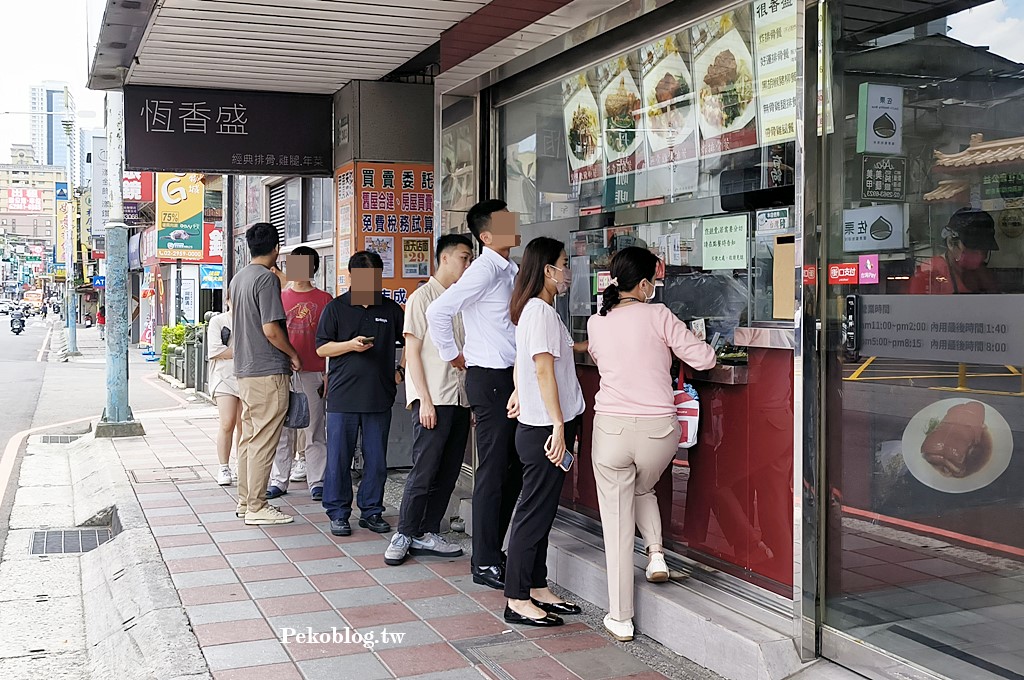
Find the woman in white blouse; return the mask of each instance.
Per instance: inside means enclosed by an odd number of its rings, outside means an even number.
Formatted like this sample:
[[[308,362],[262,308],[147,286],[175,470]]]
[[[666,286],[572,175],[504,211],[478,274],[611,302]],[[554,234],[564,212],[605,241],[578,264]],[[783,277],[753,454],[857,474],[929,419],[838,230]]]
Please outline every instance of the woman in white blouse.
[[[576,374],[572,338],[553,307],[555,296],[566,293],[570,279],[567,256],[562,242],[539,236],[527,245],[511,299],[510,316],[516,327],[515,391],[509,403],[509,417],[518,417],[516,449],[523,466],[522,494],[511,525],[504,589],[508,602],[504,614],[506,622],[537,626],[557,626],[565,623],[559,614],[580,614],[578,605],[563,601],[548,588],[546,562],[548,538],[557,510],[565,473],[562,464],[567,450],[573,451],[585,403]]]
[[[217,476],[218,484],[225,486],[237,481],[237,474],[231,467],[229,463],[233,443],[237,447],[241,432],[241,405],[238,386],[233,363],[233,342],[231,336],[231,323],[230,300],[226,298],[227,311],[213,316],[208,323],[206,343],[208,348],[210,393],[215,399],[219,413],[219,427],[217,439],[217,448],[220,467]]]

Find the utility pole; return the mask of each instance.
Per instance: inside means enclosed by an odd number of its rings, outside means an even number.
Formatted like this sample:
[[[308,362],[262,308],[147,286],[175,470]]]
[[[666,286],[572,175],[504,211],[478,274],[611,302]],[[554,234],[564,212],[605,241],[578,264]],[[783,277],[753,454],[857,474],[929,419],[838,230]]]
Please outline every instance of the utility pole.
[[[68,191],[67,203],[68,219],[59,227],[65,231],[64,249],[66,296],[66,313],[68,344],[67,354],[74,356],[79,354],[77,346],[77,302],[76,298],[74,252],[76,245],[74,241],[75,230],[74,225],[77,215],[76,205],[73,200],[74,192],[74,170],[72,160],[72,142],[74,135],[74,120],[66,119],[61,122],[68,141],[67,183]],[[65,87],[65,109],[70,95]]]
[[[123,93],[111,91],[106,94],[107,171],[109,221],[105,224],[106,252],[106,342],[107,346],[106,405],[101,421],[97,424],[96,437],[118,437],[143,436],[145,432],[142,423],[134,419],[128,400],[128,350],[130,327],[130,294],[128,248],[129,240],[128,227],[124,222],[123,199],[122,195],[124,132],[123,117]]]

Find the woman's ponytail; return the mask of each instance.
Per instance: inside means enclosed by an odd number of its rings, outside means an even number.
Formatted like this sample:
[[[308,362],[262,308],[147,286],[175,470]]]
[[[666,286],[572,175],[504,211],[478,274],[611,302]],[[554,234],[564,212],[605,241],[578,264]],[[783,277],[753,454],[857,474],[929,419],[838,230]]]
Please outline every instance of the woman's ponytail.
[[[600,316],[606,316],[611,309],[619,303],[620,299],[620,293],[617,285],[613,284],[609,284],[603,291],[602,305],[599,312]]]

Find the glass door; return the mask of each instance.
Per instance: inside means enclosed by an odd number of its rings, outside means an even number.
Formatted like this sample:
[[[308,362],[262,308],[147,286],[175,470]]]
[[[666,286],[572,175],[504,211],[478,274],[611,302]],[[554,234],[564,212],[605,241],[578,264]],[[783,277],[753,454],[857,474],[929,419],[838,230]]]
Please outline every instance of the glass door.
[[[997,0],[989,3],[859,0],[829,6],[832,67],[824,79],[831,95],[825,159],[828,186],[822,222],[826,261],[822,262],[825,295],[824,410],[827,504],[824,538],[823,653],[873,677],[1024,678],[1024,189],[1024,0]]]

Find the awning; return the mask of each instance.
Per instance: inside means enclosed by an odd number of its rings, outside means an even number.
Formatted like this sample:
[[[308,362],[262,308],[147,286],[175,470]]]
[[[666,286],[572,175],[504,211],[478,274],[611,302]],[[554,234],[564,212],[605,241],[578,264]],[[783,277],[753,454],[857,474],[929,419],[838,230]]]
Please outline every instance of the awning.
[[[487,0],[288,0],[142,0],[137,2],[107,1],[88,84],[91,89],[117,89],[121,84],[117,69],[128,67],[127,84],[333,94],[352,79],[377,80],[389,74],[438,41],[441,33],[488,4]]]

